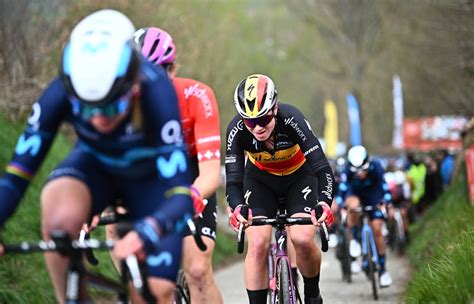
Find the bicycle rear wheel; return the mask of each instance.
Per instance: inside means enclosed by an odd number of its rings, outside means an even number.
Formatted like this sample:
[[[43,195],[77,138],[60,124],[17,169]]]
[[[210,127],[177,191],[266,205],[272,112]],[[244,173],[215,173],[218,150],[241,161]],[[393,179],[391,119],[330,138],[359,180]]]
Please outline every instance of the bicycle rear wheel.
[[[371,281],[372,287],[372,291],[374,300],[378,300],[377,283],[376,266],[374,260],[374,253],[373,253],[371,244],[370,239],[370,233],[366,231],[366,243],[367,253],[368,273],[369,280]]]
[[[395,236],[395,248],[397,252],[400,256],[404,254],[405,244],[405,235],[403,230],[404,228],[403,220],[400,214],[398,214],[394,219],[395,233],[394,238]]]
[[[292,287],[290,281],[290,272],[291,270],[288,263],[287,259],[281,259],[278,261],[277,272],[277,287],[276,285],[277,291],[277,303],[295,303],[293,295],[294,295],[291,289]]]

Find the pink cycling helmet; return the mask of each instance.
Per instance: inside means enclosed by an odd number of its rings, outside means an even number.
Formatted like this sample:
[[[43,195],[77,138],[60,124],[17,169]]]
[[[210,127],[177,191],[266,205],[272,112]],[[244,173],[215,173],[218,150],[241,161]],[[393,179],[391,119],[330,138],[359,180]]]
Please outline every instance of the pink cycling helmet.
[[[134,33],[133,38],[141,50],[142,55],[150,62],[156,65],[160,65],[172,63],[175,59],[176,49],[171,36],[165,31],[159,28],[153,27],[147,28],[140,28]]]

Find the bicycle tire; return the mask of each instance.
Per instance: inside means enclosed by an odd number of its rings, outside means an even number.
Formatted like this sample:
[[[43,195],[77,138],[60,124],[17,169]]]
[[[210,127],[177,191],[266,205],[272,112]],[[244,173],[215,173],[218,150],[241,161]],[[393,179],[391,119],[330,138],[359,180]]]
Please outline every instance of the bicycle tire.
[[[372,251],[372,248],[370,240],[370,233],[366,231],[366,243],[367,253],[368,273],[369,279],[371,282],[372,288],[372,292],[374,300],[378,300],[377,284],[376,271],[376,266],[373,259],[374,255]]]
[[[399,256],[404,254],[405,244],[405,240],[404,233],[400,230],[405,228],[403,228],[403,221],[404,220],[399,217],[394,218],[395,233],[394,238],[395,236],[395,248]]]
[[[176,286],[174,292],[174,304],[190,304],[190,294],[189,287],[186,280],[184,274],[184,272],[181,268],[179,272],[178,271],[178,276]]]
[[[347,229],[343,228],[342,234],[342,238],[343,254],[341,261],[341,265],[343,274],[343,279],[349,283],[353,282],[352,281],[351,272],[351,265],[352,259],[350,255],[350,241]]]
[[[286,259],[281,259],[278,261],[277,272],[277,303],[295,303],[289,301],[294,300],[291,296],[291,292],[290,271],[291,271],[288,263]]]

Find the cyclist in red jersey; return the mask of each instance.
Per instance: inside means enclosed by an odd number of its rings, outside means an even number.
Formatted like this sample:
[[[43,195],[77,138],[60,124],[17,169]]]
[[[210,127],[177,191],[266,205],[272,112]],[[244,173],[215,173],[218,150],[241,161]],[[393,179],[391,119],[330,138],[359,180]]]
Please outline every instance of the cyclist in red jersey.
[[[212,263],[212,254],[215,246],[217,213],[216,191],[220,183],[220,131],[218,107],[214,93],[210,87],[199,81],[186,78],[175,77],[176,73],[175,55],[176,49],[171,36],[164,30],[154,27],[138,29],[134,35],[134,39],[141,49],[143,56],[153,63],[166,69],[173,82],[177,94],[181,117],[182,128],[190,159],[191,174],[194,179],[192,188],[195,212],[207,249],[204,253],[197,247],[190,233],[185,233],[183,249],[183,268],[191,293],[192,303],[223,303],[222,296],[213,278]]]

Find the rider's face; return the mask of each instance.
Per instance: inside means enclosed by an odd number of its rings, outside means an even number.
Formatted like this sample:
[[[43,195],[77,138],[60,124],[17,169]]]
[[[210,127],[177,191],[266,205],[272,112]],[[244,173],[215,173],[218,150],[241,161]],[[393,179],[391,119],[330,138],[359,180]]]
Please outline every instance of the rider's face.
[[[271,112],[267,114],[267,116],[271,116],[271,119],[269,123],[263,126],[259,124],[257,124],[252,127],[251,127],[245,123],[244,124],[246,127],[253,135],[258,141],[264,141],[268,139],[271,135],[275,127],[276,121],[273,112]]]
[[[123,120],[126,116],[126,112],[122,114],[114,117],[109,117],[101,115],[97,115],[93,116],[90,120],[91,125],[99,132],[105,134],[112,133],[110,132],[114,131],[117,127]]]

